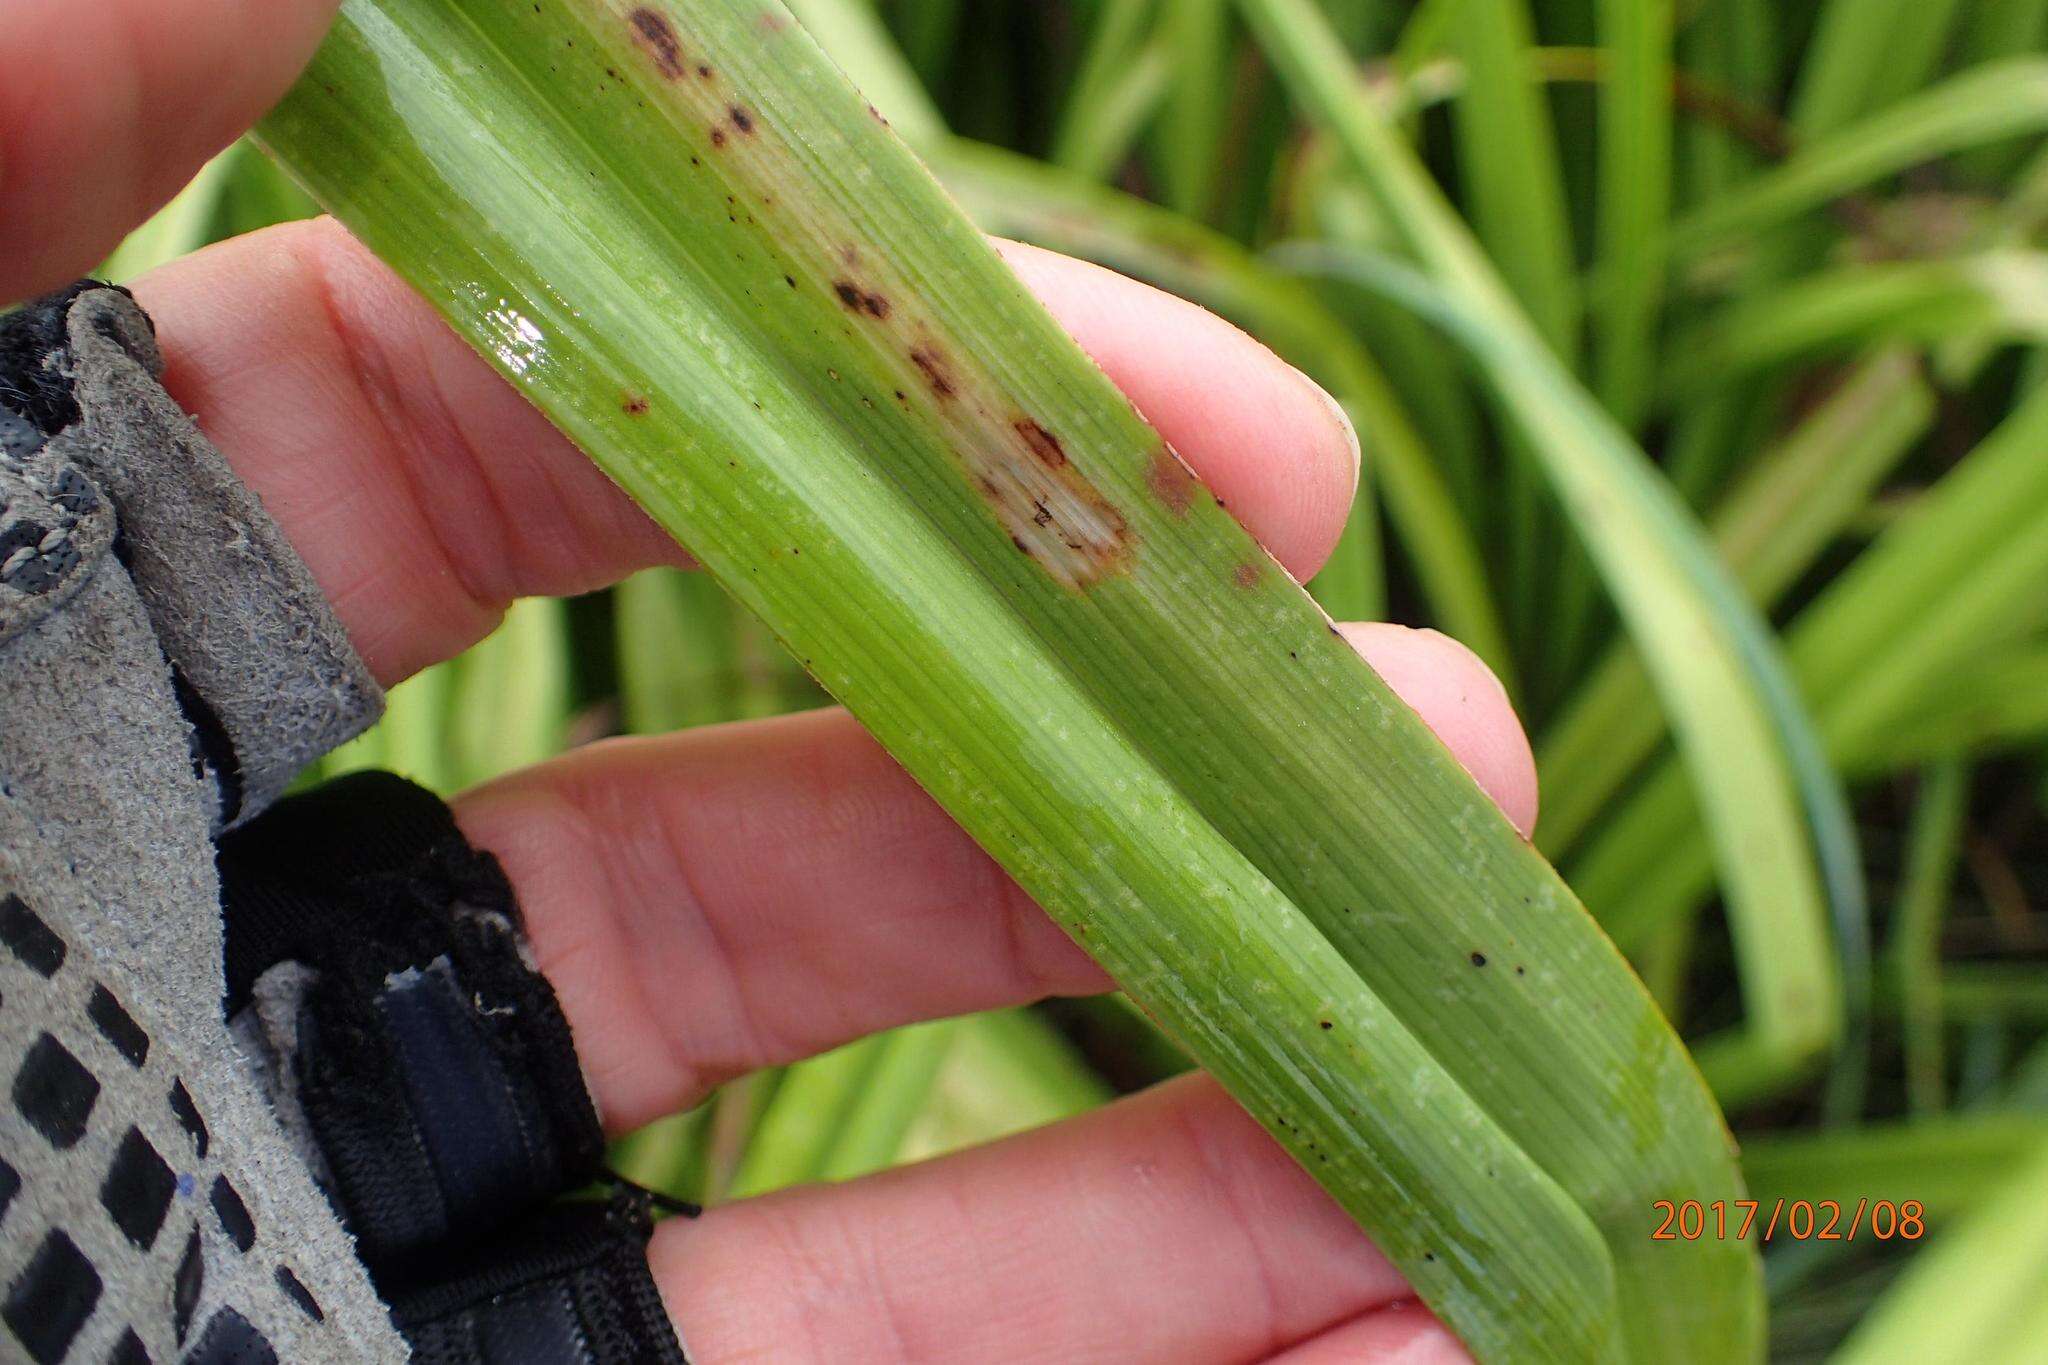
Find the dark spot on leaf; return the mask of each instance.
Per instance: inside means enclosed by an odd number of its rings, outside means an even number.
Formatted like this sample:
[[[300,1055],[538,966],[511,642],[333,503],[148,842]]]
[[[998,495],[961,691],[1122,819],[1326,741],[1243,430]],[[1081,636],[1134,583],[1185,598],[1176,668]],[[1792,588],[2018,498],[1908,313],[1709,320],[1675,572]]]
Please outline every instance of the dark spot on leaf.
[[[622,409],[627,415],[637,417],[645,415],[649,409],[649,402],[646,397],[635,393],[627,393],[622,402]]]
[[[941,357],[928,348],[917,348],[910,351],[909,358],[923,373],[931,388],[942,398],[951,398],[955,393],[955,389]]]
[[[1526,967],[1518,964],[1514,969],[1516,976],[1526,976]]]
[[[1483,953],[1475,950],[1469,954],[1470,960],[1474,967],[1484,967],[1487,963],[1487,958]]]
[[[851,280],[842,279],[834,283],[834,290],[843,305],[852,311],[865,314],[878,319],[887,318],[891,309],[887,299],[879,294],[864,290]]]
[[[1233,570],[1233,581],[1239,588],[1250,589],[1258,584],[1261,574],[1261,568],[1258,563],[1249,561],[1240,564]]]
[[[1326,1031],[1332,1030],[1334,1026],[1333,1021],[1326,1019],[1318,1021],[1320,1028]]]
[[[713,68],[707,64],[699,64],[696,68],[696,73],[701,79],[708,80],[712,78],[714,74]]]
[[[728,108],[728,114],[734,128],[743,135],[751,135],[754,131],[754,124],[751,114],[742,106],[736,104]]]
[[[632,11],[629,17],[639,43],[650,55],[659,71],[666,79],[675,80],[683,76],[684,68],[680,43],[667,17],[653,7],[643,6]]]
[[[726,140],[726,135],[722,126],[714,125],[710,131],[710,142],[715,147],[724,147]]]
[[[1068,462],[1061,444],[1058,439],[1032,419],[1021,419],[1012,424],[1023,438],[1035,457],[1049,469],[1062,469]]]
[[[1147,482],[1152,491],[1174,515],[1184,515],[1192,506],[1197,483],[1191,471],[1171,448],[1162,444],[1147,467]]]

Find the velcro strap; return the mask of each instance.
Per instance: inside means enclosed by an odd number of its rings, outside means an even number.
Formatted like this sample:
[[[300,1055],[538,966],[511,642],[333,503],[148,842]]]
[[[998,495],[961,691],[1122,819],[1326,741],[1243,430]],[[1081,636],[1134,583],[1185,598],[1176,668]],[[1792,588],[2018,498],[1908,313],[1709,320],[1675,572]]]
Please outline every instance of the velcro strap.
[[[227,1011],[246,1040],[252,1015],[273,1076],[280,1115],[304,1140],[380,1289],[414,1280],[422,1262],[442,1263],[450,1249],[491,1236],[601,1172],[602,1133],[575,1058],[570,1032],[548,983],[525,959],[514,895],[494,857],[470,848],[439,798],[391,774],[362,772],[281,802],[221,841],[219,862],[226,919]]]
[[[686,1359],[653,1281],[645,1253],[651,1226],[645,1197],[621,1192],[606,1202],[565,1203],[538,1214],[457,1263],[433,1286],[392,1296],[394,1318],[412,1346],[416,1365],[686,1365]]]

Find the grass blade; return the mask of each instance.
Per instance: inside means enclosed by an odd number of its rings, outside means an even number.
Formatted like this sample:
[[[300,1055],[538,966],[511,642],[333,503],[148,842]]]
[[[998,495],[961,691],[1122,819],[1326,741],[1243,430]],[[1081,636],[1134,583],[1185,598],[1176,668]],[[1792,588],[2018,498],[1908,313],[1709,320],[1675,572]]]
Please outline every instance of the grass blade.
[[[2038,454],[2048,443],[2048,387],[2039,387],[1923,500],[1913,516],[1892,527],[1796,619],[1787,637],[1787,658],[1814,713],[1830,758],[1844,773],[1869,774],[1883,761],[1889,733],[1903,724],[1921,697],[1992,648],[2037,630],[2048,613],[2048,464]],[[1624,947],[1644,941],[1662,925],[1689,912],[1711,884],[1710,861],[1683,772],[1667,762],[1650,776],[1573,864],[1573,881]]]
[[[450,691],[447,736],[452,774],[457,787],[471,786],[556,754],[565,744],[570,702],[568,627],[565,604],[551,598],[528,598],[512,603],[498,629],[458,658]]]
[[[1950,903],[1967,808],[1970,769],[1952,758],[1930,768],[1923,775],[1910,826],[1904,878],[1887,948],[1888,978],[1899,999],[1904,1041],[1909,1106],[1917,1114],[1942,1110],[1946,1086],[1940,991],[1940,931]]]
[[[822,1178],[834,1145],[865,1098],[890,1049],[892,1034],[878,1034],[843,1046],[786,1069],[751,1134],[742,1160],[724,1197],[737,1200]]]
[[[1743,374],[1830,350],[1857,348],[1880,342],[1911,342],[1929,346],[1952,340],[1980,344],[2048,340],[2048,255],[2032,251],[2004,250],[1916,261],[1856,265],[1810,275],[1773,292],[1739,300],[1674,345],[1678,359],[1667,376],[1671,399],[1681,403]]]
[[[975,1015],[955,1021],[957,1031],[934,1083],[931,1099],[904,1138],[898,1157],[907,1162],[990,1141],[1098,1107],[1113,1098],[1109,1086],[1077,1055],[1073,1047],[1034,1009],[1015,1009]]]
[[[1227,0],[1172,0],[1160,17],[1161,36],[1171,51],[1172,82],[1161,123],[1153,132],[1164,203],[1186,217],[1204,219],[1213,196],[1229,108],[1227,93],[1230,52],[1230,12]]]
[[[1732,491],[1710,525],[1717,548],[1753,601],[1768,609],[1816,560],[1932,423],[1936,402],[1913,354],[1893,349],[1864,361],[1833,394],[1757,462],[1750,475]],[[1537,834],[1539,846],[1554,858],[1564,856],[1632,774],[1654,754],[1666,731],[1641,660],[1624,644],[1594,666],[1563,713],[1540,738],[1536,751],[1546,801]]]
[[[1804,62],[1791,116],[1798,132],[1809,137],[1830,133],[1860,116],[1881,109],[1925,83],[1937,67],[1959,8],[1958,0],[1826,0]]]
[[[1982,1114],[1870,1125],[1856,1129],[1783,1135],[1761,1134],[1744,1141],[1743,1162],[1753,1197],[1760,1201],[1834,1199],[1851,1211],[1860,1199],[1921,1200],[1933,1220],[1942,1221],[1983,1204],[2029,1154],[2048,1139],[2048,1116]]]
[[[818,1169],[818,1179],[848,1180],[894,1164],[922,1111],[931,1102],[934,1085],[960,1031],[961,1020],[943,1020],[899,1029],[882,1036],[883,1054],[863,1084],[862,1091],[843,1121]]]
[[[1844,1365],[1911,1365],[1935,1359],[2016,1363],[2036,1358],[2048,1327],[2048,1299],[2039,1290],[2048,1273],[2048,1141],[2037,1145],[1995,1193],[1988,1195],[1966,1222],[1936,1234],[1910,1269],[1859,1328],[1837,1359]]]
[[[1576,264],[1555,135],[1545,95],[1529,56],[1535,40],[1527,0],[1461,0],[1456,20],[1444,35],[1450,51],[1462,60],[1467,77],[1455,105],[1460,162],[1478,238],[1547,343],[1568,361],[1576,352],[1579,311]]]
[[[1456,20],[1444,34],[1449,52],[1462,62],[1466,79],[1455,102],[1453,124],[1473,227],[1504,281],[1547,344],[1570,365],[1577,360],[1581,309],[1575,254],[1549,100],[1529,58],[1535,39],[1527,0],[1459,0]],[[1516,435],[1506,438],[1504,589],[1512,628],[1526,664],[1536,632],[1537,583],[1553,543],[1554,520],[1540,498],[1535,459]]]
[[[263,136],[332,207],[778,634],[945,806],[1366,1225],[1482,1358],[1602,1360],[1651,1339],[1693,1356],[1708,1322],[1746,1354],[1758,1338],[1755,1261],[1748,1247],[1645,1248],[1643,1209],[1652,1197],[1729,1197],[1738,1187],[1713,1105],[1640,986],[1540,858],[1065,336],[781,9],[721,0],[643,6],[579,0],[534,11],[522,0],[351,0],[307,77],[267,120]]]
[[[1610,61],[1599,91],[1600,177],[1597,278],[1601,283],[1591,303],[1595,317],[1597,394],[1624,427],[1634,428],[1648,403],[1665,266],[1663,242],[1670,208],[1672,176],[1672,0],[1599,0],[1599,32]]]
[[[1061,115],[1051,154],[1052,162],[1092,178],[1100,174],[1102,157],[1096,146],[1104,123],[1113,122],[1113,107],[1130,97],[1122,93],[1145,44],[1145,35],[1154,18],[1154,0],[1101,0]],[[1161,69],[1153,80],[1152,95],[1163,94],[1165,73]]]
[[[1920,762],[1958,753],[1985,753],[2024,746],[2048,738],[2048,641],[2032,641],[1968,665],[1931,688],[1920,711],[1886,733],[1871,762],[1876,770],[1896,770]]]
[[[1671,251],[1681,261],[1739,238],[1753,237],[1881,178],[1966,148],[2048,129],[2048,59],[2024,58],[1988,65],[1954,76],[1916,95],[1809,144],[1781,166],[1681,218],[1672,228]]]

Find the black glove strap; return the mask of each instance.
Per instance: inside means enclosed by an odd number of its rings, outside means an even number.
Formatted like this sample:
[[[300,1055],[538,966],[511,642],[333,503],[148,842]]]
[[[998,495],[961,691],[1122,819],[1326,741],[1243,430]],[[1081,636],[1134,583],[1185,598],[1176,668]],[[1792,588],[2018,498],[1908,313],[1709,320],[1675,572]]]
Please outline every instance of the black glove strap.
[[[648,1269],[649,1195],[616,1182],[609,1200],[555,1201],[603,1176],[603,1137],[552,988],[525,960],[516,900],[495,858],[471,848],[438,797],[388,773],[358,773],[281,802],[220,840],[228,1014],[287,1015],[290,1027],[271,1030],[285,1101],[303,1116],[333,1200],[419,1361],[440,1365],[678,1365],[685,1360]]]
[[[577,1065],[570,1034],[549,985],[522,957],[517,906],[496,859],[470,848],[439,798],[390,774],[361,772],[285,801],[221,840],[219,861],[226,917],[227,1011],[231,1018],[250,1003],[292,1015],[295,1046],[279,1066],[328,1168],[330,1191],[379,1284],[460,1243],[486,1237],[600,1173],[602,1133]]]
[[[646,1198],[624,1191],[606,1202],[565,1203],[543,1212],[499,1240],[486,1255],[458,1266],[438,1284],[394,1299],[394,1318],[414,1348],[417,1365],[682,1365],[686,1362],[649,1271],[645,1248],[650,1231]]]

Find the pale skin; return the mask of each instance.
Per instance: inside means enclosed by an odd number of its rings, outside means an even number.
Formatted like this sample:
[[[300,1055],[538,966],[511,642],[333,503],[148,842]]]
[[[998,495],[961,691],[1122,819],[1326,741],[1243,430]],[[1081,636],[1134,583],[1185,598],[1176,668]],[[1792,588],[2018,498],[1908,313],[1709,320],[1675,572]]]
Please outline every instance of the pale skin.
[[[692,1104],[720,1081],[902,1023],[1107,988],[1108,981],[843,712],[834,711],[594,745],[460,797],[457,813],[470,838],[499,855],[520,894],[538,959],[561,998],[601,1114],[615,1133]],[[1207,1077],[1193,1076],[994,1146],[835,1186],[788,1191],[661,1224],[649,1249],[656,1280],[697,1361],[901,1361],[1444,1362],[1466,1357],[1355,1225]],[[258,232],[166,267],[135,287],[158,324],[171,389],[293,539],[379,680],[389,685],[481,638],[515,596],[583,592],[683,554],[397,280],[330,221]],[[0,6],[0,300],[22,299],[85,271],[284,90],[330,20],[337,0],[9,0]],[[1322,392],[1256,342],[1194,306],[1089,265],[1021,246],[998,244],[1024,281],[1297,579],[1313,573],[1340,534],[1359,466],[1356,440]],[[1474,656],[1444,636],[1383,623],[1343,631],[1526,833],[1536,814],[1535,776],[1526,741],[1502,690]]]

